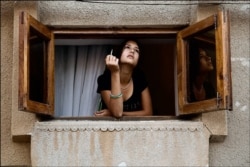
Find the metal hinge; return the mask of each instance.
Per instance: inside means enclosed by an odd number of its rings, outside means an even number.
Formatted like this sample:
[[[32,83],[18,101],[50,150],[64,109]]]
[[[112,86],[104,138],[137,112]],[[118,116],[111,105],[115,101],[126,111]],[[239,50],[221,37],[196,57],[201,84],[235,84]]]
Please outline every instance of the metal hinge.
[[[226,99],[226,109],[228,110],[232,110],[232,106],[231,101],[229,96],[227,94]]]
[[[21,24],[24,24],[24,12],[21,12]]]
[[[226,108],[228,111],[229,107],[229,98],[230,97],[226,96]]]
[[[222,101],[222,99],[219,92],[217,92],[217,98],[216,96],[217,105],[217,109],[219,109],[221,101]]]
[[[227,22],[227,14],[228,12],[224,10],[223,13],[223,23]]]
[[[217,27],[217,16],[218,15],[214,14],[214,28],[216,31]]]

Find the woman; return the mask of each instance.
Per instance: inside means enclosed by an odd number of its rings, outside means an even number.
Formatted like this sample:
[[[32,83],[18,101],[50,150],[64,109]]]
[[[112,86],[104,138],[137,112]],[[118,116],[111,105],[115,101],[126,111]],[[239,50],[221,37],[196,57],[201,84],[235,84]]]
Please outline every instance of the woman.
[[[192,47],[190,49],[190,78],[191,82],[190,87],[190,97],[189,101],[191,102],[204,100],[212,98],[216,96],[214,88],[212,84],[207,79],[207,77],[214,69],[212,62],[211,57],[207,55],[207,53],[204,48],[198,47],[197,43],[193,43]]]
[[[101,110],[96,112],[94,116],[113,116],[117,118],[121,118],[123,116],[148,116],[152,115],[152,105],[151,98],[147,82],[143,74],[137,67],[138,61],[139,61],[140,49],[137,42],[134,40],[128,40],[124,43],[121,54],[119,59],[111,54],[106,56],[105,60],[107,69],[105,71],[102,75],[98,77],[98,87],[97,92],[101,94],[102,102],[102,106]]]

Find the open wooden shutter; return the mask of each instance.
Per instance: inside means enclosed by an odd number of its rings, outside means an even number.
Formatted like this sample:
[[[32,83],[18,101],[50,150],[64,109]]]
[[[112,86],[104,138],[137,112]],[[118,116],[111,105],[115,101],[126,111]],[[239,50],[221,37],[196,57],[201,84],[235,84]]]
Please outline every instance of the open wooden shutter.
[[[229,35],[229,25],[228,12],[224,11],[219,11],[218,14],[211,16],[188,27],[178,32],[177,37],[177,48],[178,52],[177,59],[177,66],[178,100],[177,115],[191,114],[226,109],[232,110],[232,99],[231,76],[230,58]],[[189,45],[189,41],[194,38],[202,38],[203,35],[207,36],[211,36],[211,41],[208,37],[206,40],[207,43],[211,43],[214,45],[215,59],[215,71],[215,78],[214,76],[216,90],[215,97],[200,101],[190,102],[188,99],[189,86],[187,85],[190,83],[188,75],[189,55],[188,56]]]
[[[28,14],[24,12],[20,12],[19,35],[19,110],[37,113],[41,114],[52,115],[54,114],[54,36],[50,29],[45,26]]]

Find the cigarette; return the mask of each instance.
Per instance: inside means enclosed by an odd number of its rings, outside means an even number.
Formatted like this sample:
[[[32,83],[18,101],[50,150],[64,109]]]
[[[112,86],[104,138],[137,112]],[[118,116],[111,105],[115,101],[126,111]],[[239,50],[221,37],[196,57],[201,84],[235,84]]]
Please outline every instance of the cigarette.
[[[113,50],[113,48],[110,53],[112,56]]]

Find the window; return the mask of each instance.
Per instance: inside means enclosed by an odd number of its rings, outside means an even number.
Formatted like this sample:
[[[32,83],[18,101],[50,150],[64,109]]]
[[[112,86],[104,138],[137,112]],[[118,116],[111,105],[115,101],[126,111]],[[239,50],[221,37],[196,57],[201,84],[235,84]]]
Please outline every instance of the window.
[[[54,60],[54,34],[48,28],[37,21],[26,13],[22,12],[20,16],[20,29],[19,38],[20,45],[19,54],[19,109],[22,110],[44,114],[53,115],[54,111]]]
[[[225,109],[231,110],[232,108],[231,70],[230,63],[229,33],[229,22],[228,13],[221,11],[217,15],[211,16],[206,19],[201,21],[186,28],[178,33],[177,49],[178,51],[177,75],[178,85],[178,107],[177,112],[180,114],[186,114],[195,113]],[[192,90],[191,83],[191,71],[189,71],[191,64],[192,56],[189,51],[192,50],[193,45],[200,45],[200,47],[206,48],[213,55],[212,57],[214,65],[214,71],[215,73],[211,80],[209,81],[214,82],[215,91],[215,95],[210,98],[204,100],[198,101],[193,101],[189,99],[189,94]],[[194,40],[199,42],[193,43]]]
[[[64,46],[69,45],[87,45],[93,46],[98,43],[99,45],[108,44],[108,47],[116,48],[114,41],[118,42],[130,37],[137,38],[140,43],[143,52],[141,58],[141,65],[148,79],[153,103],[154,116],[170,116],[188,114],[211,111],[223,109],[231,109],[231,85],[229,43],[228,34],[228,20],[226,12],[223,11],[202,21],[187,27],[186,25],[169,27],[117,27],[107,28],[103,27],[83,28],[54,28],[43,25],[23,11],[20,16],[20,40],[19,95],[19,108],[20,110],[55,116],[55,103],[56,99],[55,90],[55,75],[57,70],[55,61],[58,45]],[[190,90],[189,85],[190,76],[189,69],[189,51],[192,45],[193,39],[200,41],[199,43],[205,43],[213,54],[216,65],[212,79],[216,92],[216,97],[195,102],[188,100]]]

